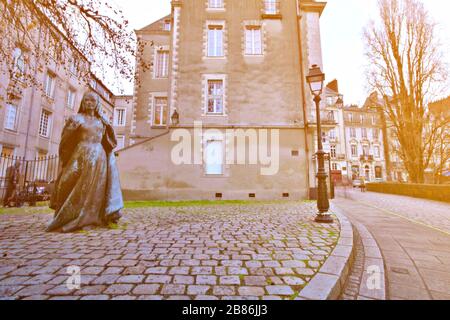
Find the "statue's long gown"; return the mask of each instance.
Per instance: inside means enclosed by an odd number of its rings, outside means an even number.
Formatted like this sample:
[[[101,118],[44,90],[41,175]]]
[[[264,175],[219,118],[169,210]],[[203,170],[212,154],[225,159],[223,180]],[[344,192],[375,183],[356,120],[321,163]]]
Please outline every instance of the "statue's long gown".
[[[89,118],[83,114],[77,114],[68,120],[64,129],[60,146],[59,153],[62,164],[62,171],[56,182],[54,193],[51,200],[50,207],[56,211],[54,219],[48,227],[47,231],[71,232],[87,226],[98,226],[106,224],[108,217],[120,211],[123,207],[123,201],[118,172],[113,151],[117,144],[113,129],[106,119],[98,118]]]

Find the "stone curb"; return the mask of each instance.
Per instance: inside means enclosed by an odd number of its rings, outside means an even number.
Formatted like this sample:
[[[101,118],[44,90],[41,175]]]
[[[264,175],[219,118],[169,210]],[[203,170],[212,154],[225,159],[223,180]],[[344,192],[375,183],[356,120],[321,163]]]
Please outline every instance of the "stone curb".
[[[361,238],[364,249],[365,256],[364,259],[364,270],[359,291],[358,299],[385,300],[387,299],[386,290],[386,276],[383,257],[376,241],[364,225],[358,222],[354,222],[354,225]],[[374,273],[378,273],[382,278],[378,280],[380,287],[377,289],[372,289],[368,288],[369,284],[374,282],[369,280],[370,277],[374,277]]]
[[[344,287],[354,260],[355,252],[353,228],[350,222],[341,210],[332,205],[332,212],[334,212],[340,223],[341,229],[340,237],[335,248],[319,271],[312,279],[305,288],[300,291],[298,299],[301,300],[337,300],[339,297]]]

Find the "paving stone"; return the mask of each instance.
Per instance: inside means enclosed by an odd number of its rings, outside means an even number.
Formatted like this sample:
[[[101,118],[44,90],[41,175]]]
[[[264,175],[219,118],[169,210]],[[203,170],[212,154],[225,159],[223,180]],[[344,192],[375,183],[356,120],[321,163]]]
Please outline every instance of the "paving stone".
[[[241,281],[239,277],[237,276],[221,276],[219,279],[219,283],[222,285],[240,285]]]
[[[145,272],[145,274],[166,274],[168,270],[168,267],[151,267],[153,268],[148,268]]]
[[[125,283],[134,284],[138,284],[143,282],[145,278],[145,276],[141,275],[125,275],[127,276],[122,276],[118,278],[116,282],[119,283]]]
[[[113,295],[124,295],[132,292],[134,285],[130,284],[112,284],[114,285],[110,285],[104,292],[104,294]]]
[[[238,291],[240,295],[245,296],[263,296],[265,295],[265,291],[263,287],[239,287]]]
[[[186,290],[186,286],[185,285],[171,284],[164,284],[161,290],[161,294],[164,295],[182,295],[184,294]]]
[[[121,276],[117,275],[102,275],[92,280],[91,284],[98,285],[103,285],[103,284],[107,285],[116,283],[117,279]]]
[[[228,274],[231,275],[248,275],[248,270],[246,268],[232,267],[228,267]]]
[[[190,295],[206,295],[207,293],[211,288],[210,286],[198,285],[189,285],[187,288],[187,294]]]
[[[169,271],[168,273],[172,275],[188,275],[190,270],[190,267],[172,267]]]
[[[306,282],[302,279],[298,277],[294,277],[286,276],[282,278],[284,282],[288,285],[293,286],[302,286],[306,284]]]
[[[172,280],[172,276],[162,275],[150,275],[145,279],[145,283],[152,283],[167,284],[171,282]]]
[[[182,284],[187,285],[194,284],[195,280],[196,279],[192,276],[176,275],[175,275],[173,279],[173,283],[176,284]]]
[[[294,294],[294,292],[290,286],[280,286],[274,285],[276,286],[267,286],[265,287],[270,296],[271,295],[288,296],[290,296]]]
[[[235,287],[231,286],[214,286],[213,289],[213,295],[220,296],[234,295],[236,294],[236,290]]]
[[[154,284],[145,284],[143,285],[139,285],[134,288],[133,293],[133,294],[138,295],[155,295],[159,290],[161,286],[162,285]]]
[[[246,276],[245,275],[244,280],[245,285],[250,286],[264,286],[268,284],[267,282],[267,278],[263,276]]]
[[[213,271],[213,268],[211,267],[192,267],[191,272],[192,275],[211,275]]]
[[[196,284],[199,285],[216,285],[217,281],[217,276],[207,276],[200,275],[196,276]]]
[[[89,286],[84,286],[79,289],[81,290],[75,290],[73,294],[76,295],[86,295],[91,296],[100,295],[106,290],[107,286],[105,285],[91,285]]]

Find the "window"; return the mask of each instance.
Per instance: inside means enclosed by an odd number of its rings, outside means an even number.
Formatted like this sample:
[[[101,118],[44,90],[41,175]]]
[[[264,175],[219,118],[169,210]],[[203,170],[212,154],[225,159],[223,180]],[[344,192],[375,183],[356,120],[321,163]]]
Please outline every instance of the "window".
[[[167,124],[167,98],[165,97],[156,97],[154,101],[154,109],[153,124],[157,126],[163,126]]]
[[[333,145],[332,147],[331,145],[330,154],[332,158],[336,158],[337,153],[336,150],[336,146]]]
[[[45,110],[42,110],[40,118],[39,133],[40,136],[42,137],[49,138],[50,134],[51,120],[51,113]]]
[[[76,74],[77,73],[77,69],[76,62],[74,58],[73,57],[70,61],[69,67],[69,71],[73,74]]]
[[[122,108],[116,108],[114,111],[114,125],[122,127],[126,125],[126,109]]]
[[[4,128],[10,130],[16,130],[17,118],[17,112],[18,108],[16,105],[10,104],[9,103],[5,106],[7,106],[6,110],[5,123]]]
[[[362,123],[364,123],[365,117],[362,113],[360,116],[361,122]]]
[[[376,158],[380,158],[380,148],[379,146],[375,146],[374,149],[374,154]]]
[[[73,110],[75,107],[75,103],[76,93],[74,89],[70,88],[69,88],[67,96],[67,107]]]
[[[245,54],[250,55],[261,55],[262,53],[262,46],[261,27],[259,26],[247,26],[245,30]]]
[[[383,178],[382,171],[382,167],[380,166],[376,166],[375,169],[375,178],[377,179],[381,179]]]
[[[335,120],[334,111],[329,111],[327,115],[327,120],[331,122],[335,122]]]
[[[350,137],[352,138],[356,138],[356,129],[354,128],[350,128]]]
[[[157,52],[156,67],[156,78],[167,78],[168,76],[169,62],[169,51],[167,50],[158,50]]]
[[[351,145],[351,151],[352,157],[357,157],[357,146],[355,145]]]
[[[171,31],[171,22],[170,20],[166,20],[165,22],[164,20],[163,29],[165,31]]]
[[[14,155],[14,148],[7,147],[3,146],[2,151],[2,153],[1,153],[3,157],[13,157]],[[3,165],[2,167],[4,167]]]
[[[339,169],[339,168],[338,164],[334,163],[332,165],[332,170],[334,171],[338,171]]]
[[[223,173],[224,154],[223,145],[222,141],[213,140],[209,140],[206,144],[205,151],[205,173],[208,175],[222,175]]]
[[[208,8],[213,9],[219,9],[224,8],[224,4],[223,0],[208,0]]]
[[[278,2],[275,0],[263,0],[264,2],[264,10],[265,14],[278,14]]]
[[[223,32],[223,26],[221,25],[209,25],[208,28],[208,39],[207,56],[210,57],[223,57],[224,55]]]
[[[47,97],[52,98],[54,97],[54,93],[56,77],[52,74],[49,72],[48,71],[45,81],[45,93]]]
[[[368,139],[367,138],[367,129],[366,128],[362,128],[361,130],[362,134],[362,138]]]
[[[121,135],[117,135],[117,146],[115,150],[120,150],[124,148],[125,146],[125,136]]]
[[[223,86],[223,80],[208,80],[208,96],[207,113],[210,114],[223,114],[224,111],[223,108],[224,93]]]
[[[332,97],[328,97],[327,96],[326,101],[327,106],[332,106],[334,103],[334,98]]]
[[[365,156],[369,156],[369,147],[368,145],[364,145],[363,148],[363,155]]]
[[[377,120],[376,122],[376,116],[372,116],[372,125],[376,125]]]
[[[373,139],[377,140],[378,138],[379,140],[379,129],[372,129]]]
[[[336,133],[335,129],[331,129],[329,133],[330,140],[331,138],[332,140],[336,139]]]
[[[348,116],[349,122],[353,122],[353,113],[350,113]]]
[[[19,48],[15,48],[13,55],[14,64],[13,67],[13,77],[16,79],[22,79],[25,73],[25,60],[23,51]]]

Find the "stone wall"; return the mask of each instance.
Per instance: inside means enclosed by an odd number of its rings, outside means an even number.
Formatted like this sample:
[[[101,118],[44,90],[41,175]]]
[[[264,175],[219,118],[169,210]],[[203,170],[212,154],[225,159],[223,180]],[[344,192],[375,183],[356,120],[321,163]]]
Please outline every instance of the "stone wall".
[[[450,202],[450,185],[436,185],[414,184],[385,183],[377,183],[375,184],[368,184],[367,187],[368,191],[391,194],[401,195],[413,197],[447,202]]]

